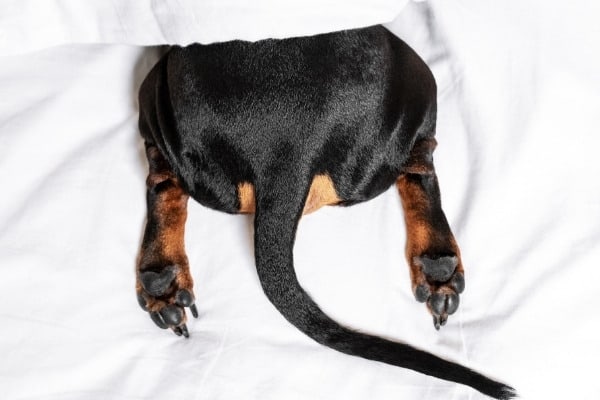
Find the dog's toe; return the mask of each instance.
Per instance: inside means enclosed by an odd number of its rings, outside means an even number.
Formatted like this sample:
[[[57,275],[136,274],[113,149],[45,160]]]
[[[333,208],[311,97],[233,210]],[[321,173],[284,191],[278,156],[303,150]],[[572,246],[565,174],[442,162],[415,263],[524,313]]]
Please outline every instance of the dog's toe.
[[[189,331],[185,323],[187,320],[184,307],[174,304],[167,305],[157,311],[149,311],[149,315],[152,320],[159,328],[164,329],[170,328],[173,332],[179,336],[189,337]],[[190,309],[195,318],[199,315],[195,304],[191,304]]]
[[[463,292],[465,288],[465,282],[464,275],[462,272],[458,272],[454,274],[449,283],[452,288],[459,294]]]
[[[438,330],[447,323],[448,317],[457,311],[459,304],[459,294],[465,289],[465,282],[459,257],[455,255],[429,256],[420,255],[412,258],[413,284],[413,292],[417,301],[425,303],[433,318],[434,327]]]
[[[164,329],[170,328],[177,336],[183,336],[187,338],[189,337],[189,331],[185,323],[186,321],[185,309],[178,305],[172,304],[164,307],[158,311],[150,311],[149,314],[151,319],[159,328]],[[197,317],[197,308],[193,303],[190,308],[194,316]]]
[[[452,315],[453,314],[457,311],[459,304],[459,298],[458,294],[452,293],[448,295],[447,294],[445,305],[446,311],[448,315]]]
[[[181,306],[186,307],[190,307],[194,302],[194,297],[192,293],[188,290],[186,289],[180,289],[176,294],[175,299],[176,303]]]
[[[161,315],[165,323],[170,326],[179,326],[184,318],[184,313],[183,309],[175,305],[169,305],[164,308],[160,311],[160,315]]]
[[[447,288],[442,288],[441,290],[431,295],[427,301],[428,308],[433,316],[434,325],[437,330],[439,330],[441,326],[445,325],[449,316],[453,314],[457,311],[459,303],[459,296],[454,292],[449,291]]]
[[[435,294],[431,295],[428,301],[428,304],[434,314],[439,315],[443,314],[445,310],[446,302],[446,297],[444,294],[440,293],[433,293]]]
[[[156,312],[150,312],[149,314],[152,320],[159,328],[163,329],[167,329],[168,327],[160,313]]]
[[[431,290],[429,285],[425,283],[422,283],[417,286],[414,292],[416,300],[422,303],[426,302],[428,298],[430,298],[431,294]]]
[[[137,294],[137,300],[142,309],[148,312],[150,317],[155,324],[162,329],[170,329],[179,336],[189,337],[189,331],[185,323],[187,319],[185,309],[189,308],[194,318],[198,318],[198,310],[195,304],[195,298],[192,288],[193,284],[187,265],[167,265],[162,268],[155,266],[148,268],[142,268],[138,275]]]

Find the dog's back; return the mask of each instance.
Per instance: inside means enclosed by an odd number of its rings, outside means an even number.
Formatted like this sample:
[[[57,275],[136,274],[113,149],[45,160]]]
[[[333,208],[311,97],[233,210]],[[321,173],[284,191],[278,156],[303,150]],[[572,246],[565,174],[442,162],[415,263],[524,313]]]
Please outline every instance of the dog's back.
[[[253,184],[258,176],[269,174],[274,162],[291,157],[296,168],[304,168],[309,175],[327,175],[333,182],[341,203],[349,204],[370,199],[385,190],[395,182],[417,135],[434,135],[436,90],[434,80],[428,68],[408,46],[381,26],[367,29],[340,32],[311,37],[282,40],[267,40],[254,43],[238,41],[173,49],[162,59],[145,81],[141,91],[141,101],[155,101],[153,107],[140,107],[144,110],[154,109],[160,120],[146,119],[156,141],[182,179],[190,194],[201,203],[220,210],[234,213],[239,211],[239,186],[245,182]]]

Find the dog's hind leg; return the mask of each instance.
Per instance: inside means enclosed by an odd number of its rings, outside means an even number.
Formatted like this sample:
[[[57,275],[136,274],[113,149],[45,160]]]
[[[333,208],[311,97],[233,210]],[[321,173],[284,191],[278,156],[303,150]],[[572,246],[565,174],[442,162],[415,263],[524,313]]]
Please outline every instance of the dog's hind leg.
[[[436,145],[435,138],[430,137],[420,139],[415,143],[403,173],[396,182],[399,191],[404,211],[407,232],[406,255],[409,266],[413,293],[419,302],[425,302],[433,318],[434,325],[436,329],[445,324],[449,315],[456,311],[459,303],[459,295],[464,289],[464,272],[459,249],[441,206],[440,191],[432,160],[432,153]]]
[[[148,311],[152,320],[163,329],[170,328],[178,335],[189,336],[186,324],[186,315],[184,308],[189,306],[194,318],[199,314],[194,303],[193,283],[184,246],[184,230],[187,213],[188,194],[184,191],[167,160],[155,145],[146,141],[146,152],[149,163],[149,174],[147,180],[147,222],[137,266],[136,285],[138,300],[143,309]]]

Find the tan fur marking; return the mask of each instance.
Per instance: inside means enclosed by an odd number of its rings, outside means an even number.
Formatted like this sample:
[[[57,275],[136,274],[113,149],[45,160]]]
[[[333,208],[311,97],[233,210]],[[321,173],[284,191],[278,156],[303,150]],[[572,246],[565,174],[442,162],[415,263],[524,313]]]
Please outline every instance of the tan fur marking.
[[[437,145],[437,141],[433,138],[420,140],[416,143],[411,151],[409,159],[404,168],[404,172],[407,173],[423,175],[435,175],[433,163],[432,154]]]
[[[307,198],[303,212],[304,215],[315,211],[323,206],[336,204],[341,201],[337,195],[332,179],[327,175],[316,175],[312,182]]]
[[[334,183],[328,175],[322,174],[315,176],[311,184],[303,212],[303,214],[311,213],[326,205],[333,205],[338,203],[342,200],[338,196],[335,190]],[[239,213],[254,213],[256,209],[255,198],[255,193],[254,186],[248,182],[243,182],[238,185],[238,196],[240,204]]]
[[[239,212],[248,214],[249,213],[254,213],[256,208],[255,201],[255,192],[253,184],[247,182],[243,182],[238,185],[238,196],[240,204]]]

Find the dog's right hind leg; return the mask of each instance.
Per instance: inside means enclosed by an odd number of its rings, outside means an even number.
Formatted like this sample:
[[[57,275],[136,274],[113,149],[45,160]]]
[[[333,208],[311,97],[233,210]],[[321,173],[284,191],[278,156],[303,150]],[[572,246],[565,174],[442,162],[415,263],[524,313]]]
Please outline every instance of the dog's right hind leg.
[[[438,329],[445,324],[449,315],[457,311],[459,300],[459,295],[464,289],[464,273],[459,248],[441,206],[440,191],[432,160],[432,153],[436,145],[435,138],[421,138],[414,146],[404,172],[398,179],[396,184],[402,201],[407,231],[406,258],[409,264],[413,292],[418,302],[425,302],[429,311],[432,315],[435,328]]]
[[[149,313],[152,320],[162,329],[170,328],[178,335],[189,336],[186,321],[185,307],[189,307],[194,317],[199,315],[194,303],[193,282],[184,246],[184,231],[187,214],[188,195],[184,190],[168,162],[158,148],[147,140],[146,153],[149,164],[149,174],[147,180],[147,221],[137,265],[136,278],[136,290],[140,306]]]

